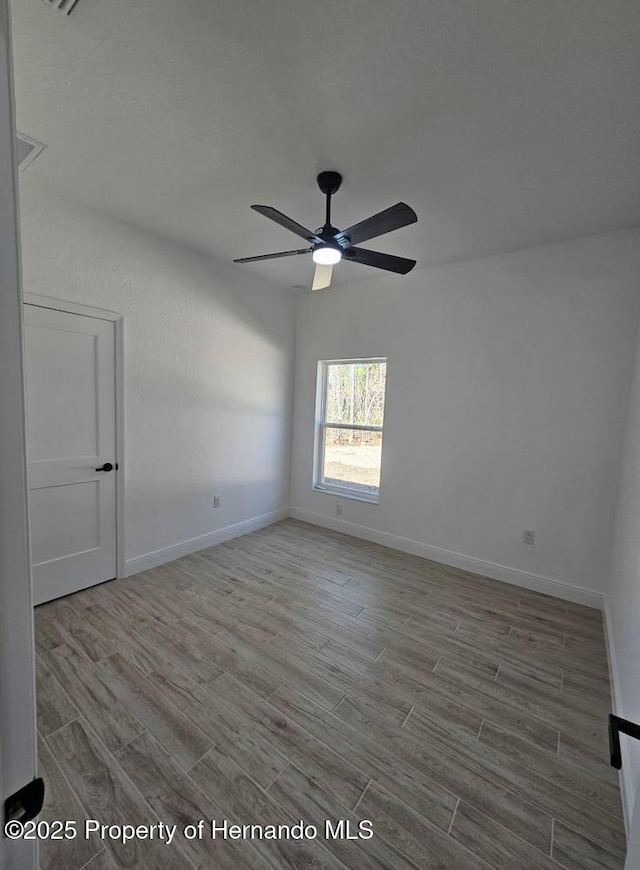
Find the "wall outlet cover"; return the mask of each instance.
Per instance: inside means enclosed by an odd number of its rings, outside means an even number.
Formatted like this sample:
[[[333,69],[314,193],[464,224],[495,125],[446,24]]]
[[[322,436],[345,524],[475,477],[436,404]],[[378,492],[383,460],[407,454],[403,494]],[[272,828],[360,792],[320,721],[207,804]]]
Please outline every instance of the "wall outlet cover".
[[[530,545],[535,545],[535,530],[523,530],[523,543]]]

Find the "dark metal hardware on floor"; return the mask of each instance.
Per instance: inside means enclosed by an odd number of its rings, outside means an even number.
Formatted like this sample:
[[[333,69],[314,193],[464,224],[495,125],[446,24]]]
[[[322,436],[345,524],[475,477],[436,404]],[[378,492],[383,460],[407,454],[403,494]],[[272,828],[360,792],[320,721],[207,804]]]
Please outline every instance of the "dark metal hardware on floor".
[[[45,786],[42,778],[35,778],[25,786],[7,798],[4,803],[4,822],[15,821],[22,823],[32,820],[40,813],[44,800]]]

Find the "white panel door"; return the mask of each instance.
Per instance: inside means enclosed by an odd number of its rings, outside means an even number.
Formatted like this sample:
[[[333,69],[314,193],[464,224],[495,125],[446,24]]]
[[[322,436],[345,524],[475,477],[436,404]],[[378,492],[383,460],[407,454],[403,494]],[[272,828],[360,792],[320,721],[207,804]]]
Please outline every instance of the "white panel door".
[[[38,604],[116,577],[115,343],[113,322],[26,304],[25,309],[25,338],[28,463],[34,603]]]

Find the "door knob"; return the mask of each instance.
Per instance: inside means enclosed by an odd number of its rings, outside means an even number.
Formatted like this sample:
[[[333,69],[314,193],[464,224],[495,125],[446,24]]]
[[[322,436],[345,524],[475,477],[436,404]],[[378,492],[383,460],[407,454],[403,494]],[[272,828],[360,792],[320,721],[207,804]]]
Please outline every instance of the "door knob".
[[[640,725],[634,723],[630,721],[613,714],[609,714],[609,732],[610,760],[611,766],[619,770],[622,768],[622,760],[620,740],[620,732],[634,738],[640,740]]]
[[[102,466],[100,467],[95,469],[96,472],[108,472],[112,471],[114,467],[112,463],[108,462],[107,462]]]

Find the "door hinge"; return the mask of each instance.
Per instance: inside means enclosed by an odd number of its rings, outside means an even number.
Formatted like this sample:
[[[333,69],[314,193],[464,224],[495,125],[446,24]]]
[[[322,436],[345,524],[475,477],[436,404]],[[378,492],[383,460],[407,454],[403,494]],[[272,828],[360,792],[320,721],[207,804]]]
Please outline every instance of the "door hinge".
[[[42,809],[45,791],[45,786],[42,778],[36,778],[4,800],[4,823],[12,821],[26,822],[36,817]]]
[[[622,733],[640,740],[640,726],[613,714],[609,714],[609,732],[610,762],[613,767],[619,770],[622,766],[622,761],[620,739],[620,733]]]

